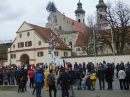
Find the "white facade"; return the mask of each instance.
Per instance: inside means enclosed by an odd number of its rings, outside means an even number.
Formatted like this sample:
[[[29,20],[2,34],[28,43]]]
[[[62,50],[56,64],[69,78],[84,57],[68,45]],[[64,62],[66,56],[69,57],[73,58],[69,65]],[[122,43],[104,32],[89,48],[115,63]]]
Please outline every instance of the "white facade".
[[[77,14],[76,15],[76,21],[81,22],[79,23],[84,23],[85,25],[85,14],[79,13]]]
[[[16,37],[14,41],[11,46],[11,48],[8,48],[8,62],[5,63],[5,65],[9,65],[10,63],[13,64],[19,65],[24,64],[26,64],[27,61],[29,64],[46,63],[49,64],[52,59],[51,54],[48,54],[49,47],[49,43],[45,42],[45,41],[37,32],[35,28],[34,28],[29,24],[25,22],[24,22],[17,32],[16,33]],[[57,49],[55,50],[58,52],[58,56],[55,57],[58,59],[59,59],[64,56],[64,52],[67,52],[69,57],[70,55],[71,57],[71,50]],[[26,46],[26,42],[29,42],[27,41],[31,41],[31,46]],[[23,43],[25,45],[22,47],[18,47],[19,43]],[[43,56],[38,56],[38,52],[43,52]],[[15,55],[14,57],[10,57],[14,55]],[[41,43],[39,46],[39,42]]]

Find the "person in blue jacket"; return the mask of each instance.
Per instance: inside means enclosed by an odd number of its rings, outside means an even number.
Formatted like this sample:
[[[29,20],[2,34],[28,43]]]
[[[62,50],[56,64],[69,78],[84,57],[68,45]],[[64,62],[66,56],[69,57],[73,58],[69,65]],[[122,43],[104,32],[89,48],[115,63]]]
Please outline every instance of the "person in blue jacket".
[[[36,97],[41,97],[41,95],[42,83],[44,79],[44,76],[41,69],[39,67],[37,70],[37,74],[36,72],[34,80],[36,87]]]

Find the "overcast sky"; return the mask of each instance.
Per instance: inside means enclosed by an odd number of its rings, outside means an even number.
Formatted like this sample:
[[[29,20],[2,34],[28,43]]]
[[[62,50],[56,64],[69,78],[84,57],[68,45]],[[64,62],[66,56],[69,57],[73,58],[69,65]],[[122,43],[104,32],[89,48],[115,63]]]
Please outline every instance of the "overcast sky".
[[[39,25],[45,27],[45,25],[47,22],[47,18],[49,14],[46,10],[46,7],[49,1],[54,1],[55,4],[57,8],[61,13],[65,13],[65,15],[73,19],[75,19],[75,14],[74,12],[77,8],[77,3],[80,1],[78,0],[0,0],[0,40],[14,40],[14,39],[16,36],[16,32],[24,21],[37,25]],[[96,10],[95,6],[98,4],[99,0],[80,0],[83,5],[82,7],[86,12],[86,16],[89,15],[93,15],[95,14]],[[130,0],[123,0],[123,2],[129,5],[130,5]],[[104,0],[105,4],[106,3],[109,1],[112,2],[117,0]]]

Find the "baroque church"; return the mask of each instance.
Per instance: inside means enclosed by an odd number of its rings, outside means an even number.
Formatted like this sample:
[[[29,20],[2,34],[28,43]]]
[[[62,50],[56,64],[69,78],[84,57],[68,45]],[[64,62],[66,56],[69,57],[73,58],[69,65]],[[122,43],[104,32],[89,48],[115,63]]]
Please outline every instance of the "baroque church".
[[[54,19],[55,20],[54,23],[54,32],[59,36],[61,40],[65,42],[72,50],[72,56],[87,55],[86,49],[88,48],[86,46],[89,42],[89,44],[93,44],[93,38],[92,38],[87,41],[87,39],[86,39],[88,35],[89,28],[90,27],[86,26],[85,21],[86,17],[85,19],[85,10],[83,10],[82,5],[83,4],[79,1],[77,4],[77,9],[75,11],[76,20],[70,18],[66,16],[59,11],[57,11],[55,16]],[[107,21],[104,20],[103,17],[106,17],[106,14],[105,14],[107,10],[107,7],[103,0],[99,0],[99,4],[96,5],[97,13],[97,21],[96,25],[99,27],[102,27],[102,29],[106,29],[108,25]],[[106,50],[102,51],[103,48],[100,48],[102,49],[97,53],[102,54],[106,54],[111,53],[111,50],[109,49],[104,49]],[[48,23],[46,24],[46,28],[50,28],[51,23],[50,16],[48,18]],[[91,51],[92,52],[93,45],[89,46],[89,47]]]
[[[11,64],[21,65],[24,64],[45,64],[45,63],[49,64],[52,59],[53,55],[52,57],[53,54],[49,53],[50,49],[48,39],[49,38],[51,37],[50,29],[51,23],[51,19],[49,14],[48,18],[48,22],[45,27],[37,26],[39,25],[32,24],[25,22],[20,26],[16,33],[16,37],[13,42],[10,48],[8,48],[8,59],[6,63],[5,62],[6,65]],[[85,12],[82,7],[82,3],[79,1],[77,4],[77,8],[75,11],[76,20],[74,20],[66,16],[59,11],[57,11],[55,16],[54,17],[54,31],[55,41],[57,43],[59,43],[59,46],[55,48],[55,52],[54,50],[55,55],[55,59],[60,59],[64,57],[72,56],[87,55],[86,50],[86,43],[83,38],[84,36],[86,37],[87,36],[89,27],[86,26],[85,21]],[[101,18],[106,15],[104,14],[107,9],[107,7],[104,2],[103,0],[99,0],[99,4],[96,6],[97,10],[97,25],[107,26],[107,22],[106,22]],[[94,41],[90,41],[90,43],[92,42]]]

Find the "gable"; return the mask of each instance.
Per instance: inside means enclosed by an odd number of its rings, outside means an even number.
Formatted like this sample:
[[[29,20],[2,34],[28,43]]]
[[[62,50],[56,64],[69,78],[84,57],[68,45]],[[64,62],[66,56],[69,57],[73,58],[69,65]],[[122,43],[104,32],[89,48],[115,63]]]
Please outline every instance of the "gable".
[[[27,24],[29,23],[24,22],[18,30],[17,32],[25,31],[33,29],[30,25]]]

